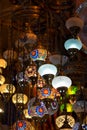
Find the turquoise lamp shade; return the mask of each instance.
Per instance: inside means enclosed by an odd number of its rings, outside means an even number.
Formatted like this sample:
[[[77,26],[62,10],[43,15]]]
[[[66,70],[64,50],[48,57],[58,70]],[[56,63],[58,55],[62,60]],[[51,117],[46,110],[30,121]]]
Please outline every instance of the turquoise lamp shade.
[[[66,50],[73,49],[81,50],[80,49],[82,48],[82,44],[80,40],[72,38],[70,40],[69,38],[66,42],[65,40],[64,46]]]
[[[70,78],[66,76],[56,76],[58,77],[54,77],[54,79],[52,81],[52,85],[55,89],[63,87],[69,88],[71,86],[72,82]]]
[[[38,70],[38,73],[42,76],[51,74],[52,75],[56,75],[57,73],[57,69],[55,65],[49,64],[43,64],[45,65],[41,65]]]

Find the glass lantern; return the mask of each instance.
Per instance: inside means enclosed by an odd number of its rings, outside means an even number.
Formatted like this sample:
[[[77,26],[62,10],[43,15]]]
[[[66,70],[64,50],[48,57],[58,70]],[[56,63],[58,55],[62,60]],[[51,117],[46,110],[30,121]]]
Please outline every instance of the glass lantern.
[[[72,82],[70,78],[66,76],[56,76],[58,77],[54,77],[54,79],[52,81],[52,85],[55,89],[63,87],[69,88],[71,86]]]
[[[65,40],[64,46],[66,50],[74,49],[79,50],[82,48],[82,44],[80,40],[72,38],[70,40],[69,38],[66,42]]]

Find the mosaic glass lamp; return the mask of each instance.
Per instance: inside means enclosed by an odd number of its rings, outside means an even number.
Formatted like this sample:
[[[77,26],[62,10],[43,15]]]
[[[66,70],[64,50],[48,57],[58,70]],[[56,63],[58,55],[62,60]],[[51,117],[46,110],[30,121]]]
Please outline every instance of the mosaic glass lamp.
[[[12,125],[13,130],[35,130],[34,126],[28,121],[26,120],[17,120],[13,125],[13,127]]]
[[[61,115],[57,117],[55,122],[56,122],[57,127],[61,130],[72,130],[72,126],[73,127],[75,123],[75,119],[70,115],[65,116],[67,115]]]
[[[34,48],[35,49],[30,52],[30,57],[33,61],[37,63],[40,62],[44,62],[46,60],[47,54],[47,50],[40,44],[42,43],[38,43],[38,45]]]

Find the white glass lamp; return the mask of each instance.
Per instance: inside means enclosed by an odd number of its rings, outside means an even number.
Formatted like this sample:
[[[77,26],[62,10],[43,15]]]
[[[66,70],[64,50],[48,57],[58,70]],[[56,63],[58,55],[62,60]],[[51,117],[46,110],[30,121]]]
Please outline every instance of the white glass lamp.
[[[41,65],[38,70],[38,72],[41,76],[48,75],[50,74],[55,76],[57,73],[57,69],[55,65],[49,64],[43,64],[45,65]]]
[[[82,48],[82,44],[80,40],[72,38],[70,40],[69,38],[66,42],[65,40],[64,46],[66,50],[74,49],[79,50]]]
[[[66,21],[66,25],[67,29],[71,29],[69,28],[74,27],[76,26],[80,28],[81,30],[83,27],[84,23],[82,19],[78,17],[74,16],[76,17],[72,17],[70,18]]]
[[[63,87],[69,88],[71,86],[72,82],[70,78],[66,76],[59,76],[55,77],[52,81],[52,85],[55,89]]]

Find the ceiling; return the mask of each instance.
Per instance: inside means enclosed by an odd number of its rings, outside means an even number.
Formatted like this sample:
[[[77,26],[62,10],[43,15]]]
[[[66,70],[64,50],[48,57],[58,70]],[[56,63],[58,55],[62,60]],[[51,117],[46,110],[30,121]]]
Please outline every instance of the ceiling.
[[[29,0],[31,1],[25,0],[10,0],[4,1],[6,0],[0,0],[0,52],[2,57],[4,53],[7,49],[11,49],[13,48],[18,54],[19,52],[18,48],[16,48],[15,44],[19,37],[19,34],[25,29],[26,23],[28,23],[33,31],[38,37],[39,40],[45,48],[46,46],[50,52],[51,54],[56,53],[68,56],[70,58],[68,54],[64,47],[64,43],[68,38],[72,37],[72,36],[68,29],[66,28],[65,23],[68,18],[74,15],[77,10],[77,9],[82,2],[84,2],[84,0],[53,0]],[[87,83],[86,79],[87,77],[87,67],[86,69],[87,63],[87,15],[87,8],[84,9],[79,11],[78,15],[84,20],[84,27],[79,34],[80,38],[84,45],[86,49],[82,49],[79,55],[80,59],[77,62],[77,58],[74,62],[70,59],[68,63],[64,66],[66,70],[65,73],[68,75],[67,73],[68,67],[76,67],[80,66],[81,68],[78,73],[77,70],[73,70],[77,72],[72,75],[69,73],[74,83],[76,85],[77,82],[80,83],[86,87]],[[15,105],[10,101],[5,104],[6,106],[5,114],[1,116],[1,122],[4,124],[12,124],[15,122],[16,118],[15,113],[16,115]],[[16,61],[11,64],[14,65],[14,69],[13,67],[8,64],[9,67],[5,70],[5,75],[8,75],[8,71],[10,67],[12,67],[11,69],[13,70],[12,74],[11,74],[11,70],[9,74],[16,76],[16,73],[14,73],[19,71],[20,67],[20,65],[18,69],[18,60],[16,60]],[[56,129],[54,125],[54,117],[48,119],[47,123],[48,123],[47,127],[49,130],[51,127],[51,122],[53,123],[53,127]],[[30,3],[31,5],[35,5],[38,7],[37,10],[29,8]],[[25,88],[25,93],[28,94],[26,90]],[[8,117],[7,115],[11,114],[12,115]],[[7,78],[7,82],[8,80],[10,78]],[[31,46],[30,48],[27,49],[31,49]],[[11,2],[14,1],[13,3]],[[13,82],[14,84],[14,79]],[[50,124],[50,128],[49,127]]]

